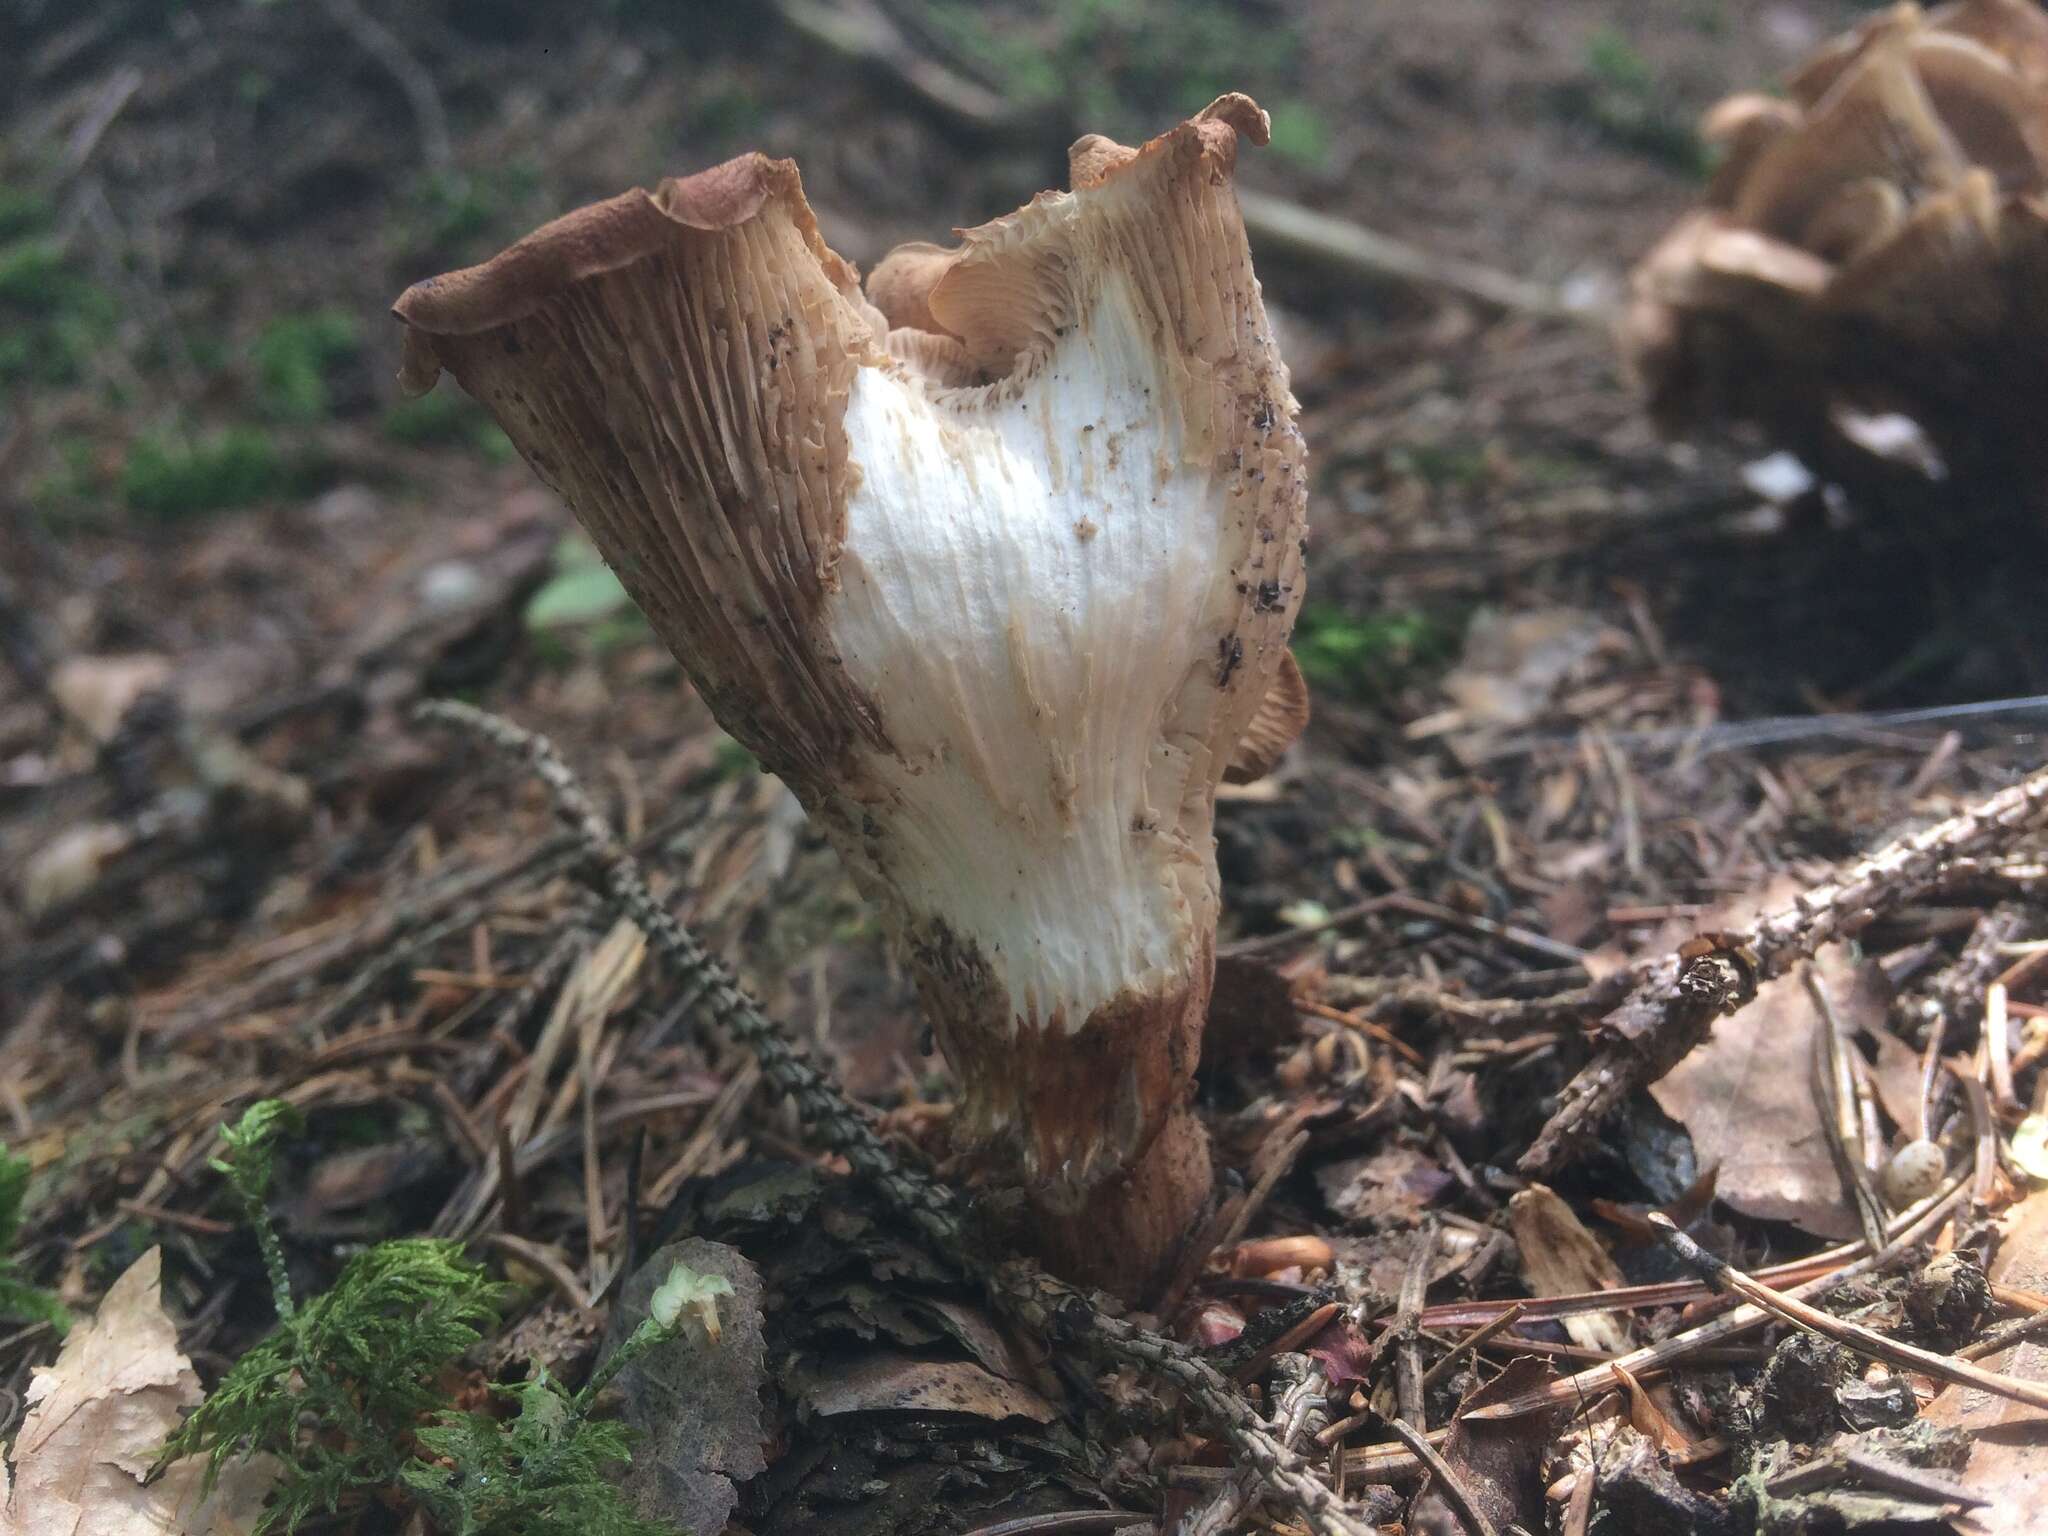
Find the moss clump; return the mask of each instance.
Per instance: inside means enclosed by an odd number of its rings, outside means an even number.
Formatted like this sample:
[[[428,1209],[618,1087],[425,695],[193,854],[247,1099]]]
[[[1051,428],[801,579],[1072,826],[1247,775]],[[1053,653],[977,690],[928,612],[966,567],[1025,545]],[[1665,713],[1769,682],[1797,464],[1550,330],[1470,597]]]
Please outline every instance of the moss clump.
[[[274,1100],[258,1103],[222,1133],[227,1155],[212,1166],[225,1177],[259,1246],[277,1315],[277,1328],[243,1357],[163,1447],[158,1465],[189,1455],[207,1456],[209,1487],[226,1463],[260,1453],[277,1459],[279,1478],[256,1531],[294,1531],[311,1519],[397,1505],[393,1529],[415,1511],[440,1531],[462,1536],[670,1536],[668,1528],[636,1517],[621,1492],[614,1471],[629,1456],[625,1429],[593,1416],[594,1400],[620,1369],[686,1326],[680,1303],[714,1306],[716,1281],[679,1269],[666,1287],[681,1299],[664,1314],[660,1305],[581,1390],[571,1393],[539,1369],[523,1384],[491,1384],[489,1392],[517,1407],[509,1418],[458,1411],[447,1395],[463,1356],[495,1322],[506,1290],[465,1259],[458,1243],[421,1239],[384,1241],[352,1258],[328,1291],[301,1303],[292,1291],[282,1244],[267,1208],[275,1141],[300,1125],[296,1109]]]
[[[111,333],[117,312],[111,296],[75,271],[56,241],[40,233],[30,233],[0,245],[0,383],[69,384],[80,378],[94,349]],[[17,221],[33,212],[16,209],[9,217]]]
[[[1291,648],[1304,674],[1314,687],[1368,701],[1388,703],[1403,689],[1450,662],[1456,654],[1459,627],[1420,611],[1399,610],[1360,615],[1329,604],[1310,604],[1298,619]]]
[[[48,1322],[61,1334],[69,1329],[69,1315],[52,1295],[28,1282],[10,1256],[23,1222],[30,1172],[28,1160],[11,1154],[0,1144],[0,1322]]]
[[[280,317],[267,325],[252,349],[261,388],[260,403],[264,413],[276,420],[300,423],[322,420],[330,411],[330,370],[357,357],[360,345],[360,329],[355,318],[342,311],[327,309]]]
[[[121,497],[131,512],[160,521],[174,521],[190,516],[247,505],[278,492],[285,478],[278,453],[268,435],[259,430],[239,426],[205,438],[184,438],[167,434],[141,436],[130,446],[121,478]]]

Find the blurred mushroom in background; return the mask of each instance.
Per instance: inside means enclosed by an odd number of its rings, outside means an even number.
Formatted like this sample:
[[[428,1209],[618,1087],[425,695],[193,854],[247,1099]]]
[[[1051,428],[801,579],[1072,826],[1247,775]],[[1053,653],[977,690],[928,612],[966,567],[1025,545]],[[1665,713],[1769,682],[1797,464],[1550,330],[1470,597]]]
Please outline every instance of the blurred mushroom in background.
[[[1708,111],[1701,131],[1723,156],[1702,206],[1684,217],[1634,270],[1621,341],[1661,429],[1679,435],[1711,422],[1752,425],[1821,474],[1852,486],[1922,486],[1945,479],[1960,493],[2040,507],[2048,498],[2048,437],[2037,424],[2048,389],[2048,14],[2031,0],[1965,0],[1930,10],[1900,3],[1823,45],[1788,79],[1784,97],[1745,93]]]

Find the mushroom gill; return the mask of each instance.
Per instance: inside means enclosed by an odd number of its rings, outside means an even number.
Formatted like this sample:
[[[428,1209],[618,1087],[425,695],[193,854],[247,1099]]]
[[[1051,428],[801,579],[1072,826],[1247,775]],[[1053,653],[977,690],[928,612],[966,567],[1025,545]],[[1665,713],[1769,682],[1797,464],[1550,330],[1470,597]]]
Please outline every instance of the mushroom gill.
[[[1788,80],[1789,101],[1740,95],[1709,111],[1702,130],[1724,155],[1703,206],[1686,216],[1635,269],[1620,339],[1661,427],[1676,433],[1712,420],[1754,424],[1822,469],[1859,473],[1862,451],[1844,421],[1896,414],[1917,422],[1959,484],[2012,487],[2038,498],[2048,486],[2048,453],[2031,421],[2048,387],[2048,14],[2030,0],[1962,0],[1930,10],[1896,4],[1821,47]]]
[[[963,1089],[957,1122],[992,1178],[1025,1189],[1039,1252],[1065,1272],[1137,1295],[1157,1278],[1210,1189],[1206,1145],[1188,1102],[1211,981],[1218,898],[1212,824],[1217,783],[1268,768],[1306,720],[1306,693],[1285,649],[1301,596],[1306,464],[1285,369],[1272,344],[1230,180],[1239,137],[1265,142],[1266,116],[1244,96],[1230,96],[1137,150],[1089,137],[1074,146],[1071,190],[1047,193],[946,248],[909,246],[881,262],[866,292],[821,239],[793,164],[755,155],[568,214],[481,266],[416,285],[399,300],[408,388],[425,389],[444,368],[491,410],[530,464],[569,503],[726,728],[790,784],[885,916]]]

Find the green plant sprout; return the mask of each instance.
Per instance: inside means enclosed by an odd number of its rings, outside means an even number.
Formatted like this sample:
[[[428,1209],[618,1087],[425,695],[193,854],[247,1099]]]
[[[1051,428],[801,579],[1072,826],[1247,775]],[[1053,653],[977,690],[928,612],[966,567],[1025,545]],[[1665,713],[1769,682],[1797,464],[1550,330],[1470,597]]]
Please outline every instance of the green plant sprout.
[[[0,1144],[0,1320],[12,1322],[48,1322],[60,1336],[68,1331],[70,1320],[67,1311],[51,1294],[27,1282],[9,1256],[22,1225],[31,1166],[27,1159],[11,1154]]]
[[[578,1392],[568,1392],[543,1369],[518,1384],[493,1383],[488,1390],[517,1409],[509,1419],[454,1409],[447,1391],[464,1355],[496,1321],[507,1290],[462,1257],[459,1243],[421,1238],[384,1241],[351,1259],[330,1290],[302,1302],[292,1292],[283,1246],[267,1208],[276,1139],[301,1127],[296,1109],[267,1099],[222,1131],[226,1154],[211,1165],[225,1177],[257,1242],[271,1288],[279,1326],[242,1358],[164,1446],[157,1467],[187,1455],[205,1454],[209,1488],[227,1462],[260,1453],[275,1458],[282,1470],[257,1532],[292,1531],[312,1516],[333,1514],[375,1495],[400,1495],[447,1536],[674,1536],[670,1527],[635,1516],[616,1480],[617,1465],[629,1459],[626,1426],[592,1416],[596,1398],[626,1365],[690,1325],[730,1284],[677,1267],[661,1289],[683,1298],[645,1321]]]

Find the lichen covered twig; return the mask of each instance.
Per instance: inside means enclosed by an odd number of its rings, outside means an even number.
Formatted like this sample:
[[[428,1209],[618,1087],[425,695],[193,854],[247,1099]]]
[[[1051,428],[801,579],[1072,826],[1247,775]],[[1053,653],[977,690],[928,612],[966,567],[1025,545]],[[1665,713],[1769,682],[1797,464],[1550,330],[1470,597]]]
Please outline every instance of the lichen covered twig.
[[[1600,1049],[1565,1089],[1558,1106],[1518,1166],[1527,1177],[1548,1177],[1635,1090],[1662,1077],[1705,1037],[1714,1020],[1744,1003],[1758,982],[1774,978],[1827,944],[1849,936],[1879,914],[1908,903],[1944,879],[1952,860],[1998,850],[2039,817],[2048,801],[2048,770],[2042,770],[1938,824],[1895,841],[1844,867],[1786,907],[1734,932],[1716,936],[1705,953],[1681,954],[1661,962],[1599,1026]]]

